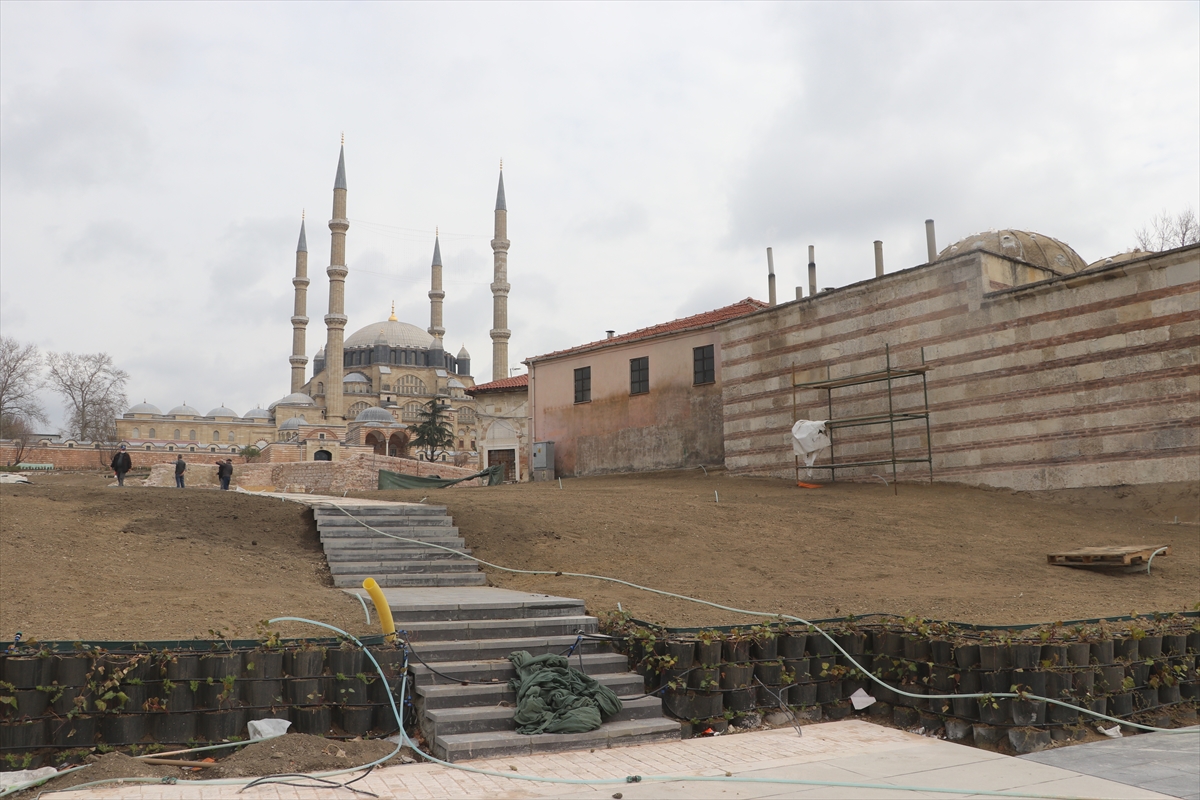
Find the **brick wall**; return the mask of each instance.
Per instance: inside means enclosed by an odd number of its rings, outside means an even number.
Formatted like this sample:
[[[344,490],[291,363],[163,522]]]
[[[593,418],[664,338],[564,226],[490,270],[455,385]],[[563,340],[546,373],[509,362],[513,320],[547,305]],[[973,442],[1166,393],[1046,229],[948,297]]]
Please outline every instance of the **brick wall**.
[[[976,251],[772,308],[722,325],[725,464],[734,473],[792,476],[794,464],[788,432],[793,420],[792,374],[801,383],[883,368],[885,343],[889,343],[894,366],[915,366],[926,360],[935,479],[1028,489],[1200,480],[1200,245],[1067,276],[1053,277],[992,254]],[[889,457],[887,426],[841,429],[834,433],[838,461]],[[833,418],[886,413],[888,398],[885,383],[834,391]],[[909,422],[897,426],[898,457],[925,456],[925,422]],[[824,392],[798,392],[796,417],[829,419]],[[898,382],[891,397],[898,411],[921,406],[921,381]],[[928,474],[926,465],[901,465],[901,476],[916,480]],[[885,467],[858,469],[838,478],[868,478]],[[830,463],[827,450],[816,463]]]
[[[235,466],[232,484],[251,490],[270,490],[302,493],[337,494],[347,491],[369,491],[377,488],[379,469],[423,477],[434,475],[449,479],[464,477],[478,471],[459,468],[447,464],[356,453],[345,460],[336,462],[291,462],[257,463]],[[185,483],[189,486],[217,487],[216,466],[193,464],[189,462]],[[154,467],[146,485],[164,487],[175,486],[173,464],[162,464]],[[480,485],[478,479],[461,485]]]

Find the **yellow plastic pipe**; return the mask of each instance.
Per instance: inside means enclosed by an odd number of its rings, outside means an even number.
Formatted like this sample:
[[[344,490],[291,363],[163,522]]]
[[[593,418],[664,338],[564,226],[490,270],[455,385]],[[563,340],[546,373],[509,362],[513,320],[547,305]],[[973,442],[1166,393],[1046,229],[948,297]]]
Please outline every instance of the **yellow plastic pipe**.
[[[394,643],[396,638],[394,621],[390,607],[380,587],[374,578],[366,578],[363,583],[363,587],[369,594],[374,604],[385,639],[389,643]]]

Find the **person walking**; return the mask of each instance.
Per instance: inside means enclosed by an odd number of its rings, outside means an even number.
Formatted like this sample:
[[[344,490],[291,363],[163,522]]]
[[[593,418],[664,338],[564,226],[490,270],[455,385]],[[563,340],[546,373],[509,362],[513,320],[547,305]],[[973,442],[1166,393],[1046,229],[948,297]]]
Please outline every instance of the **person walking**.
[[[233,467],[231,458],[219,463],[218,468],[218,475],[221,490],[228,490],[233,472]]]
[[[122,444],[117,454],[115,454],[111,462],[111,467],[114,472],[118,482],[118,486],[123,487],[125,475],[131,469],[132,465],[131,458],[127,451],[126,445]]]
[[[186,462],[184,460],[182,454],[179,454],[175,463],[175,472],[176,488],[185,488],[184,474],[187,468]]]

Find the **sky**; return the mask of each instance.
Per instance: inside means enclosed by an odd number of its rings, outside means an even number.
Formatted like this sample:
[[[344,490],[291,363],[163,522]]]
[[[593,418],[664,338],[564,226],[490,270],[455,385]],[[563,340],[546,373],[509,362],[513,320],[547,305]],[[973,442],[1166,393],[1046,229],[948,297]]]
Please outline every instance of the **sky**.
[[[428,328],[430,266],[435,227],[442,233],[447,350],[467,346],[479,382],[491,378],[491,240],[498,166],[503,158],[509,220],[510,368],[519,373],[521,359],[767,294],[766,248],[772,246],[782,301],[806,284],[807,246],[815,245],[820,287],[846,285],[874,275],[873,240],[882,239],[888,272],[925,262],[924,219],[935,219],[939,249],[978,231],[1016,227],[1063,239],[1089,263],[1135,246],[1134,232],[1158,213],[1200,207],[1200,2],[1017,3],[190,3],[4,2],[0,4],[0,332],[48,351],[107,352],[129,375],[129,401],[247,411],[288,394],[295,246],[303,210],[309,247],[308,357],[324,343],[332,188],[343,133],[348,183],[347,334],[387,317],[394,301],[399,319]],[[47,394],[53,428],[62,424],[61,402]]]

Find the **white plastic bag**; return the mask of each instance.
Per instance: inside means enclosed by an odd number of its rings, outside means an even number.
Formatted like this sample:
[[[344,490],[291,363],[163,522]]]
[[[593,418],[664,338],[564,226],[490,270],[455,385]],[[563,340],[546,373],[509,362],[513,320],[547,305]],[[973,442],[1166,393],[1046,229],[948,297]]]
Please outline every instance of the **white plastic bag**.
[[[794,455],[803,456],[806,466],[810,468],[807,473],[811,477],[811,468],[819,451],[830,447],[831,441],[826,429],[826,421],[798,420],[791,429]]]
[[[289,720],[277,719],[250,720],[247,724],[250,740],[266,739],[286,734],[287,730],[291,723]]]

